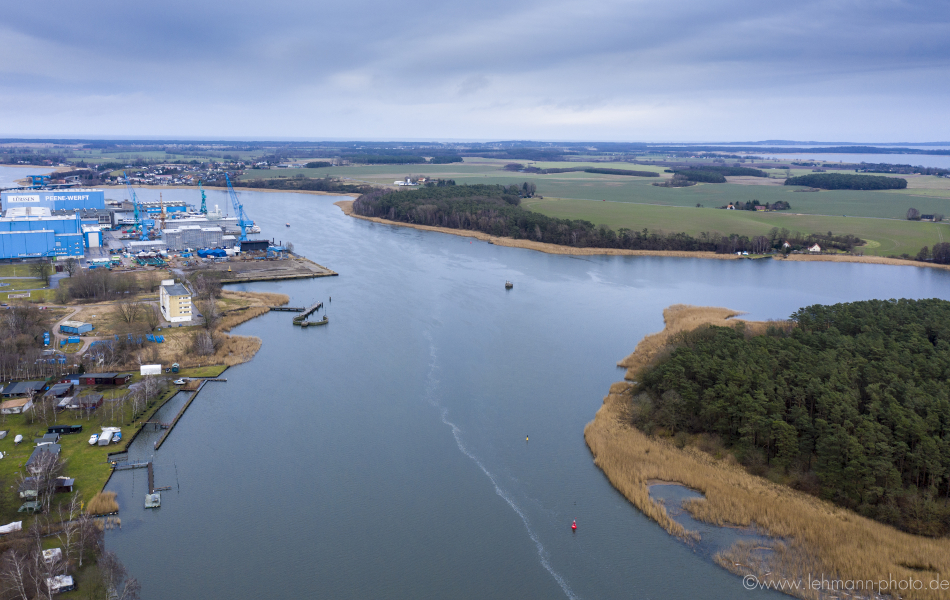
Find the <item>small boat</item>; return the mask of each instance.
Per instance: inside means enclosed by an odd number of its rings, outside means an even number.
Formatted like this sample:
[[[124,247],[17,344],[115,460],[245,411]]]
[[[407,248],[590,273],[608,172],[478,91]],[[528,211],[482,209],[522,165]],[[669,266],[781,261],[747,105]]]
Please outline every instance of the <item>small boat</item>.
[[[285,223],[286,228],[287,227],[290,227],[290,223],[288,222],[289,223]]]
[[[17,444],[21,443],[23,439],[23,436],[21,435],[16,435],[14,439],[14,443]]]
[[[92,434],[89,439],[88,441],[89,445],[96,445],[98,441],[99,435],[97,434]]]
[[[513,287],[513,283],[510,281],[506,281],[505,284],[505,288],[508,289],[512,289]]]
[[[121,432],[115,432],[112,437],[112,441],[113,443],[117,443],[122,440],[122,436]]]

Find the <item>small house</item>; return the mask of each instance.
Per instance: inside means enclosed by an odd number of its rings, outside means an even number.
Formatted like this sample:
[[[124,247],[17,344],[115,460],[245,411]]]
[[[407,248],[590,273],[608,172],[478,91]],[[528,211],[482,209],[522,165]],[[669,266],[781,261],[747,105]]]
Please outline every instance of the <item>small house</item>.
[[[812,246],[808,248],[808,251],[814,253],[819,253],[822,251],[820,245],[816,243]]]
[[[760,205],[756,205],[755,208],[756,211],[766,211],[768,207]]]
[[[39,468],[43,462],[53,458],[58,458],[62,448],[57,444],[51,443],[36,447],[25,465],[28,471],[32,471]]]
[[[81,433],[83,428],[83,425],[56,425],[48,427],[48,433],[57,433],[62,435],[66,434]]]
[[[4,401],[0,404],[0,414],[21,414],[30,410],[33,406],[33,398],[27,397],[25,398],[17,398]]]
[[[19,498],[23,500],[32,500],[37,498],[38,494],[38,489],[39,483],[37,479],[33,477],[27,477],[23,479],[18,488]]]
[[[78,335],[89,332],[93,330],[93,326],[88,323],[77,321],[72,321],[68,320],[62,322],[60,326],[60,332],[65,334]]]
[[[734,205],[735,204],[729,203],[726,207],[727,210],[736,210],[736,209]]]
[[[4,387],[0,394],[5,398],[13,398],[31,396],[46,389],[46,381],[24,381],[22,382],[14,382]]]
[[[81,375],[75,374],[67,374],[69,375],[64,375],[59,378],[59,383],[71,383],[74,385],[80,385],[80,379]]]
[[[60,440],[60,435],[57,433],[51,433],[47,432],[43,437],[34,439],[34,444],[39,445],[50,443],[58,443]]]
[[[52,594],[56,594],[69,591],[76,589],[73,577],[68,575],[58,575],[46,579],[46,584]]]
[[[131,378],[131,374],[105,373],[89,373],[78,376],[80,383],[86,385],[125,385]]]
[[[42,550],[42,554],[44,562],[52,565],[57,563],[62,560],[63,553],[61,548],[54,548],[50,549]]]
[[[91,393],[81,396],[74,396],[71,404],[67,408],[72,408],[91,411],[101,407],[103,403],[103,394]]]
[[[75,386],[72,382],[68,382],[66,383],[57,383],[51,386],[46,393],[47,398],[48,397],[62,398],[73,394]]]
[[[59,476],[53,482],[53,488],[55,493],[67,493],[72,492],[75,485],[75,479],[62,476]]]

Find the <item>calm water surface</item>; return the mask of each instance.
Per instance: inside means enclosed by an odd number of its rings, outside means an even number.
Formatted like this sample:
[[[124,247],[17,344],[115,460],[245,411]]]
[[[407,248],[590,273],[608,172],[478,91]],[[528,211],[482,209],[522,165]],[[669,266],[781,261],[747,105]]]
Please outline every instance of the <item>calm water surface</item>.
[[[227,370],[228,382],[207,385],[154,458],[157,485],[171,485],[160,510],[144,511],[145,471],[118,472],[108,486],[119,494],[124,527],[107,535],[107,541],[144,585],[143,598],[460,598],[709,599],[766,597],[742,589],[741,582],[646,519],[609,485],[584,445],[583,430],[622,371],[615,366],[646,334],[662,329],[662,309],[675,303],[725,306],[748,312],[752,319],[783,318],[804,305],[873,298],[950,296],[949,274],[925,269],[849,264],[817,264],[653,258],[556,256],[346,218],[327,196],[240,192],[247,209],[268,237],[293,241],[298,251],[342,274],[338,277],[241,287],[289,294],[293,305],[327,301],[330,325],[304,330],[292,326],[289,314],[270,313],[241,326],[236,333],[262,337],[263,347],[253,362]],[[197,192],[165,190],[164,199],[198,201]],[[150,437],[140,437],[132,453],[152,457]],[[225,195],[210,191],[209,202],[225,205]],[[508,293],[502,286],[507,278],[516,284]],[[143,189],[142,199],[159,193]]]

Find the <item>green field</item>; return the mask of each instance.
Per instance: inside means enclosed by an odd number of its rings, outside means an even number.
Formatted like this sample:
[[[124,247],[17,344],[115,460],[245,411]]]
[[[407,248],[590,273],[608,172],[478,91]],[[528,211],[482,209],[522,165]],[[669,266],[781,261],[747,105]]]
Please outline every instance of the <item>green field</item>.
[[[578,172],[543,175],[503,171],[503,166],[510,161],[486,159],[467,160],[463,163],[444,165],[384,165],[331,167],[319,169],[293,169],[247,170],[242,179],[303,176],[322,177],[329,175],[377,185],[392,185],[394,181],[409,175],[424,175],[436,178],[453,179],[459,184],[509,184],[527,181],[536,183],[538,195],[573,199],[688,207],[720,207],[732,202],[746,202],[756,200],[764,204],[781,200],[789,202],[792,212],[813,215],[874,217],[901,219],[912,206],[925,214],[939,213],[950,216],[950,179],[933,177],[909,177],[911,188],[897,193],[889,191],[849,191],[795,192],[801,188],[779,185],[702,184],[685,188],[664,188],[651,185],[658,179]],[[540,162],[531,164],[540,168],[562,168],[571,166],[663,171],[663,167],[628,163],[589,163]],[[785,171],[773,170],[776,175]]]
[[[760,213],[749,211],[730,211],[706,208],[662,206],[612,202],[605,202],[547,197],[542,200],[532,199],[524,201],[523,206],[552,217],[584,220],[618,229],[623,227],[635,230],[647,229],[668,232],[685,232],[694,236],[703,232],[734,233],[748,236],[765,235],[774,227],[807,233],[831,231],[836,234],[852,233],[870,242],[858,250],[869,255],[886,255],[915,254],[923,247],[950,240],[950,225],[887,219],[786,214],[778,212]]]

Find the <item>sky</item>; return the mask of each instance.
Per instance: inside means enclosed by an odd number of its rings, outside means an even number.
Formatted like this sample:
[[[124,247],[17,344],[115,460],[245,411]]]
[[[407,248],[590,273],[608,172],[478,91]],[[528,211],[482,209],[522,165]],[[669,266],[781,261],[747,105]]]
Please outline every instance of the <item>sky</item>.
[[[950,141],[950,2],[879,0],[766,1],[734,0],[478,0],[461,3],[443,0],[260,0],[135,2],[112,0],[7,0],[0,23],[0,136],[149,136],[210,139],[516,139],[582,141],[716,141],[774,139],[869,142]]]

